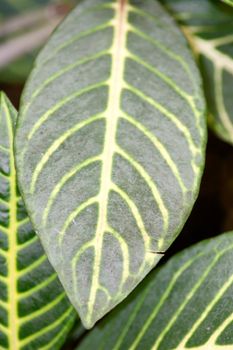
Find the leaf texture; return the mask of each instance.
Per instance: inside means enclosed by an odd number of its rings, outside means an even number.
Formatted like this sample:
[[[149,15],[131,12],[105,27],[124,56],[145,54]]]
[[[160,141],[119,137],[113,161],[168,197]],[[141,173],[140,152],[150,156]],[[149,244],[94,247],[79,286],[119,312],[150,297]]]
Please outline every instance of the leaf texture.
[[[13,150],[13,137],[17,112],[2,92],[0,98],[0,349],[20,350],[43,349],[52,350],[60,348],[74,322],[75,313],[73,308],[67,299],[65,292],[60,283],[55,272],[49,263],[38,238],[35,234],[24,207],[23,201],[17,190]]]
[[[149,350],[192,349],[209,350],[232,349],[233,343],[233,268],[232,264],[233,254],[233,231],[210,240],[204,241],[178,254],[172,258],[161,268],[152,272],[131,296],[95,327],[83,340],[77,350],[101,349],[116,350],[133,350],[140,349]]]
[[[97,0],[81,2],[55,33],[38,58],[33,72],[25,90],[17,130],[16,147],[20,186],[32,219],[50,259],[58,274],[72,302],[78,310],[84,325],[89,328],[128,294],[156,264],[182,228],[196,197],[203,166],[203,156],[205,141],[204,105],[198,72],[183,37],[171,18],[166,14],[160,5],[152,0],[128,2],[124,0],[112,1]]]
[[[182,24],[184,32],[189,40],[199,61],[204,81],[204,85],[209,111],[209,124],[219,137],[233,145],[233,101],[232,97],[233,85],[233,21],[233,9],[229,6],[222,4],[218,1],[214,2],[207,0],[190,0],[192,1],[180,0],[173,1],[167,0],[161,1],[172,11],[180,24]],[[202,10],[200,13],[200,6]]]

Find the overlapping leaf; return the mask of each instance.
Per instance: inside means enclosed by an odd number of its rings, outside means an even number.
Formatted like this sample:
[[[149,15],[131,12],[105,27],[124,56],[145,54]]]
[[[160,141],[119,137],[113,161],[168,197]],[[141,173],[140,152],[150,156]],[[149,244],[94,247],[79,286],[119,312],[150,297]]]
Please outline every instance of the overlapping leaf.
[[[219,137],[233,145],[233,101],[232,97],[233,83],[233,12],[232,8],[217,1],[213,2],[209,0],[193,0],[189,1],[183,0],[162,0],[162,3],[166,5],[175,15],[177,19],[183,26],[184,31],[198,57],[203,75],[205,91],[208,104],[210,125]]]
[[[204,106],[199,75],[184,38],[169,15],[154,0],[126,1],[91,0],[82,2],[69,16],[53,36],[40,55],[25,91],[17,130],[16,147],[20,185],[32,219],[53,264],[71,300],[76,307],[86,327],[90,327],[107,312],[128,295],[160,259],[163,253],[176,237],[189,214],[197,194],[203,163],[203,151],[205,140]]]
[[[90,350],[94,349],[123,350],[127,349],[132,350],[141,349],[145,350],[196,349],[204,350],[211,349],[233,349],[233,267],[232,263],[233,255],[233,231],[210,240],[202,242],[176,255],[158,271],[152,272],[131,296],[95,327],[84,339],[77,350]]]
[[[21,198],[17,190],[13,150],[13,136],[16,119],[16,112],[5,95],[1,94],[0,99],[0,349],[23,350],[36,349],[59,350],[74,321],[75,315],[73,308],[69,302],[56,274],[49,263],[40,243],[32,228]]]

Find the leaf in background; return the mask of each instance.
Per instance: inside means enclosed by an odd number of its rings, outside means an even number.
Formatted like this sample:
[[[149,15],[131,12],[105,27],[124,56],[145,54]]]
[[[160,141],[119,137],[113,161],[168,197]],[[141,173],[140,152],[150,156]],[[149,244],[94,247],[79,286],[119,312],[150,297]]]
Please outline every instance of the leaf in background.
[[[232,8],[217,1],[213,2],[209,0],[193,0],[189,1],[183,0],[162,0],[162,3],[166,5],[174,14],[180,24],[182,24],[184,32],[189,40],[198,58],[203,75],[205,92],[208,104],[209,114],[209,123],[218,136],[229,143],[233,144],[233,100],[232,96],[233,86],[233,10]]]
[[[6,0],[1,0],[0,7],[0,18],[10,18],[28,10],[28,9],[35,10],[49,4],[50,3],[55,3],[60,1],[58,0],[22,0],[18,1]]]
[[[233,0],[222,0],[222,1],[231,6],[233,6]]]
[[[47,252],[72,302],[78,310],[85,326],[90,327],[107,312],[127,296],[161,258],[163,253],[179,233],[191,209],[198,192],[200,177],[202,172],[205,137],[204,103],[200,86],[199,75],[184,38],[172,20],[155,0],[135,1],[113,1],[96,0],[82,2],[67,18],[53,36],[38,58],[24,94],[18,126],[16,148],[20,183],[27,206]]]
[[[35,349],[54,350],[60,348],[73,324],[75,317],[75,312],[69,302],[56,274],[49,263],[38,238],[35,234],[24,207],[22,200],[17,191],[16,176],[14,165],[13,146],[13,136],[17,113],[5,95],[1,92],[0,97],[0,349],[23,350]]]
[[[211,349],[232,349],[233,343],[233,267],[232,263],[233,257],[233,232],[225,234],[199,243],[185,250],[169,260],[165,265],[158,270],[153,271],[128,299],[119,306],[107,317],[96,326],[83,340],[77,350],[107,349],[112,350],[132,350],[141,349],[145,350],[196,349],[204,350]]]
[[[23,1],[14,2],[7,0],[0,0],[0,80],[6,82],[23,82],[31,70],[34,60],[39,49],[49,36],[56,26],[73,6],[76,0],[65,0]]]

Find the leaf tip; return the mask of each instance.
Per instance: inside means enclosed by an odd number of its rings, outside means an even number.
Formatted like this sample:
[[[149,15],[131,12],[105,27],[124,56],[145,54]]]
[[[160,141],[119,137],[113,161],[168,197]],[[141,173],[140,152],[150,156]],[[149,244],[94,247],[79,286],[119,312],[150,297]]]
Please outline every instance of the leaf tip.
[[[96,323],[101,317],[97,318],[93,318],[91,319],[87,316],[89,315],[80,315],[80,314],[79,312],[79,316],[83,325],[85,329],[89,330],[93,328],[94,327]]]

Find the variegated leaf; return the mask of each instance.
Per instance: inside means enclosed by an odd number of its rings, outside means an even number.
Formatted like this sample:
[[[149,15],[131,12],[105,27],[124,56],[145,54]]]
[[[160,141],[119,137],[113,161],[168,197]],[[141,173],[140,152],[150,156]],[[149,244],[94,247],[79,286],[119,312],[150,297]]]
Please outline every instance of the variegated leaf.
[[[233,101],[232,97],[233,85],[233,10],[230,6],[222,4],[218,1],[204,0],[199,1],[193,0],[188,1],[184,0],[162,0],[162,3],[166,5],[174,14],[178,21],[182,24],[184,32],[189,40],[199,62],[203,77],[206,96],[208,104],[209,114],[209,125],[217,134],[221,138],[229,143],[233,144]]]
[[[191,209],[197,194],[203,166],[203,156],[205,141],[204,105],[199,75],[185,40],[171,18],[155,0],[129,1],[90,0],[81,2],[55,33],[38,58],[35,67],[24,93],[17,130],[16,147],[20,186],[32,219],[52,263],[58,273],[70,299],[77,309],[86,327],[90,327],[107,312],[127,296],[130,292],[156,264],[180,231]]]
[[[95,327],[84,339],[76,350],[100,350],[104,349],[113,350],[176,350],[192,349],[197,350],[231,350],[233,346],[233,266],[232,262],[233,256],[233,231],[200,243],[183,251],[172,258],[160,269],[152,272],[131,296]]]
[[[0,349],[21,350],[29,350],[34,349],[53,350],[60,349],[74,321],[75,313],[73,308],[67,299],[65,292],[60,283],[55,272],[49,263],[38,238],[35,234],[26,212],[21,198],[17,190],[13,150],[13,136],[17,113],[5,95],[1,92],[0,97]]]

